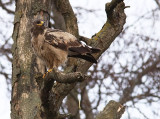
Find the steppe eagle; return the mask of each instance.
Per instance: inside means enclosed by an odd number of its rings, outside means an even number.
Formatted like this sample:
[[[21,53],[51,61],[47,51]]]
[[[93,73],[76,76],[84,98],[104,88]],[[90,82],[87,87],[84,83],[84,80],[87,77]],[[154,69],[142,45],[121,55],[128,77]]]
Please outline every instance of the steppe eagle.
[[[31,42],[33,49],[35,53],[46,65],[49,69],[51,69],[55,67],[57,68],[57,67],[66,62],[68,57],[72,57],[79,58],[86,60],[92,63],[97,63],[96,59],[90,54],[95,53],[96,53],[100,51],[100,49],[91,47],[83,44],[79,41],[78,41],[76,37],[71,34],[67,32],[62,31],[57,29],[52,29],[44,26],[44,21],[42,20],[35,20],[31,29]]]

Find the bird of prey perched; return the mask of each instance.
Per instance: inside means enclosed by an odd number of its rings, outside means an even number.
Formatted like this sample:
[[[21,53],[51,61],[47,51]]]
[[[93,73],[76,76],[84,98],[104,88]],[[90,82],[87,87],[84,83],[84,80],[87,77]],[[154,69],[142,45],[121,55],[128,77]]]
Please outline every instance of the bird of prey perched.
[[[100,51],[100,49],[96,48],[92,48],[89,46],[85,45],[78,41],[76,37],[69,33],[56,29],[52,29],[44,26],[44,21],[42,20],[35,20],[31,29],[31,38],[32,36],[31,42],[33,49],[35,53],[46,65],[49,69],[56,68],[60,65],[66,62],[67,58],[67,57],[71,57],[80,58],[88,61],[93,63],[97,63],[96,59],[90,54],[95,53],[96,53]]]

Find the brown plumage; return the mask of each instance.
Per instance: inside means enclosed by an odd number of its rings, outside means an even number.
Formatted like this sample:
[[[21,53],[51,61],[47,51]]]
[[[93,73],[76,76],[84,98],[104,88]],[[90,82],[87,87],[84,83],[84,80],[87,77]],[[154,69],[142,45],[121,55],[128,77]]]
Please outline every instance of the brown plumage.
[[[95,53],[96,53],[100,51],[100,49],[92,48],[86,45],[81,44],[77,39],[76,37],[69,33],[61,31],[62,30],[53,29],[55,30],[46,27],[44,26],[44,22],[41,20],[36,20],[35,22],[34,20],[33,26],[31,29],[31,34],[32,38],[31,40],[32,46],[36,55],[42,60],[43,60],[46,65],[49,69],[52,69],[53,67],[57,67],[62,64],[67,60],[67,57],[70,57],[81,58],[88,61],[93,63],[97,63],[96,59],[90,54]]]

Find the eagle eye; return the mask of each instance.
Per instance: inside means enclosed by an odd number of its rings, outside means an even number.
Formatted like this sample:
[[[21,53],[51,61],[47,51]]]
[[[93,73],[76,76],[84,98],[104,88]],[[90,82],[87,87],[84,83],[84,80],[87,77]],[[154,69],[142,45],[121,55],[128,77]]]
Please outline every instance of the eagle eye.
[[[39,24],[42,22],[40,21],[35,22],[38,24]]]

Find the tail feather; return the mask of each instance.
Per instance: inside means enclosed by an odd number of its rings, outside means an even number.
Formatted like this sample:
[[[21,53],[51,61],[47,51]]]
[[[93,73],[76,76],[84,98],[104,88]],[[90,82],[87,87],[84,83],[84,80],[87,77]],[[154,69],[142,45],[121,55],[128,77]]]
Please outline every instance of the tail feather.
[[[94,53],[97,53],[101,51],[102,50],[98,48],[94,48],[90,47],[92,48],[86,46],[84,47],[70,47],[69,50],[73,52],[76,52],[81,54],[86,53],[92,53],[90,54]]]
[[[97,61],[91,54],[83,55],[79,54],[77,55],[73,55],[68,57],[75,57],[83,59],[92,63],[97,63]]]
[[[101,51],[101,49],[97,48],[90,48],[92,54],[93,53],[97,53]]]
[[[72,46],[68,48],[68,52],[69,50],[68,55],[70,57],[75,57],[83,59],[88,61],[92,63],[97,63],[97,60],[90,54],[95,53],[97,53],[101,51],[101,50],[97,48],[93,48],[89,46],[85,45],[86,46],[81,45],[79,46]]]

